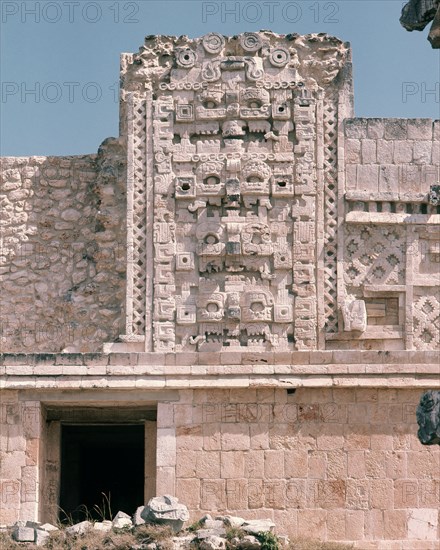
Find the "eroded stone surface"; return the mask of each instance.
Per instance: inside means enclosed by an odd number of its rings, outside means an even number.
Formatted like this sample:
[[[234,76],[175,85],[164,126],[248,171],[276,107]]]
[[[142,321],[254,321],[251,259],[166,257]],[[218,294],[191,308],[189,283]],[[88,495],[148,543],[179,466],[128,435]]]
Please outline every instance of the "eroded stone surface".
[[[189,520],[189,515],[187,507],[176,498],[169,495],[151,498],[141,514],[142,518],[146,521],[168,525],[176,532],[180,531],[185,521]]]
[[[433,391],[431,390],[424,393],[417,408],[417,421],[419,426],[418,437],[421,443],[425,445],[432,445],[436,444],[440,445],[440,391]]]
[[[34,542],[35,536],[35,531],[33,527],[18,526],[15,529],[12,536],[17,542]]]

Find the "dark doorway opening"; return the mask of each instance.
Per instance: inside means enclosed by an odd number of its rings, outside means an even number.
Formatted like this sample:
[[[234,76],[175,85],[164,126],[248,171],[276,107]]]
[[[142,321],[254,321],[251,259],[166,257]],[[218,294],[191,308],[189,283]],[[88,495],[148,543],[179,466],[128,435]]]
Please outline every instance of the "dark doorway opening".
[[[91,518],[97,520],[110,519],[110,509],[113,516],[120,510],[132,515],[136,508],[144,503],[144,424],[138,425],[63,425],[61,436],[61,475],[60,498],[60,520],[64,522],[72,520],[76,522]]]

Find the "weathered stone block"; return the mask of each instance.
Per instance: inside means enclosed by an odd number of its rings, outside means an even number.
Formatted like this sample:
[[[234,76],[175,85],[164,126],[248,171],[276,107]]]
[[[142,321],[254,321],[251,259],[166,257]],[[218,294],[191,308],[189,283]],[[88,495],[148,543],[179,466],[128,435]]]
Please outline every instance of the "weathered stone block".
[[[403,119],[385,119],[384,138],[388,140],[403,140],[407,139],[407,120]]]
[[[223,451],[233,451],[248,450],[250,447],[250,442],[249,427],[244,424],[228,424],[227,426],[221,434],[221,447]]]
[[[157,466],[163,467],[170,466],[174,466],[176,463],[176,433],[174,428],[157,428]]]
[[[161,524],[168,525],[176,532],[181,530],[185,521],[189,520],[189,515],[187,507],[183,504],[179,502],[177,498],[167,495],[164,496],[152,498],[145,507],[143,512],[141,513],[141,517],[147,521]]]
[[[201,499],[201,482],[199,477],[192,479],[176,479],[176,494],[179,499],[183,502],[191,509],[197,509],[200,503]]]
[[[385,119],[376,118],[368,119],[367,128],[367,137],[375,140],[383,138],[384,134],[384,123]]]
[[[433,136],[433,121],[430,119],[409,119],[407,122],[408,139],[417,140],[432,140]]]
[[[394,140],[394,154],[393,159],[395,164],[409,164],[413,162],[413,152],[414,142],[410,141],[398,140]]]
[[[361,141],[362,163],[367,164],[376,163],[376,140],[370,139],[363,139]]]
[[[367,119],[356,118],[352,119],[345,119],[345,134],[347,138],[362,139],[367,137],[367,126],[368,122]]]
[[[345,160],[347,164],[357,164],[361,163],[361,140],[357,139],[351,139],[349,138],[345,140]]]
[[[359,191],[365,191],[376,192],[378,191],[379,171],[379,167],[376,165],[358,165],[357,170],[357,180],[356,184]]]
[[[235,451],[236,452],[221,452],[220,456],[221,468],[221,478],[240,478],[244,477],[245,462],[244,459],[244,453]]]
[[[392,540],[404,540],[407,535],[407,510],[384,510],[384,538]]]
[[[326,524],[328,514],[326,510],[316,509],[312,510],[298,510],[298,535],[304,537],[310,537],[310,533],[313,533],[316,538],[325,538]]]
[[[398,193],[399,189],[399,167],[395,165],[389,164],[383,164],[380,166],[379,177],[379,192]]]
[[[346,167],[346,186],[347,190],[350,190],[357,189],[357,170],[358,164],[347,164]]]
[[[360,510],[348,510],[345,514],[345,533],[348,540],[364,540],[364,532],[365,512]]]
[[[14,540],[18,542],[34,542],[35,538],[35,529],[31,527],[18,526],[14,530],[12,535]]]
[[[431,141],[414,141],[414,148],[413,159],[416,164],[430,164],[432,156],[433,145]]]

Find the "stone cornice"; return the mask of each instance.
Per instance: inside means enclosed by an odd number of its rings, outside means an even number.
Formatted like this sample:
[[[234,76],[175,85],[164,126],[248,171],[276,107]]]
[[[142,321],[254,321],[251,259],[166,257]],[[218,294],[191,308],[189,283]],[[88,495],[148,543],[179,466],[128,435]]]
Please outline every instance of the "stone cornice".
[[[430,351],[317,351],[311,352],[277,353],[242,353],[228,352],[217,354],[112,353],[108,354],[71,353],[59,354],[0,354],[0,387],[4,389],[39,389],[62,390],[108,388],[123,390],[145,388],[153,389],[277,387],[291,388],[298,387],[423,387],[440,388],[440,353]]]

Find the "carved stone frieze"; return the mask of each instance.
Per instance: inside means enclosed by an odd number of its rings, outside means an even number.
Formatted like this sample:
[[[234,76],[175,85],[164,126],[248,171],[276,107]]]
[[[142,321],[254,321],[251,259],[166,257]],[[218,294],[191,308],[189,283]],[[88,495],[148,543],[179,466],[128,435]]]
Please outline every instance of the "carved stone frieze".
[[[140,193],[138,201],[131,201],[130,222],[130,237],[134,252],[127,307],[127,334],[145,331],[145,348],[157,351],[206,351],[245,347],[260,350],[314,349],[318,344],[318,326],[324,327],[324,315],[336,317],[336,280],[329,271],[324,272],[333,297],[318,320],[318,270],[323,251],[318,244],[317,226],[323,227],[328,206],[318,209],[319,172],[336,169],[336,119],[337,86],[333,82],[347,59],[347,48],[342,42],[326,35],[282,36],[265,31],[226,38],[214,32],[193,41],[186,37],[148,37],[138,54],[123,57],[122,117],[128,105],[127,141],[132,167],[131,193]],[[317,141],[326,132],[325,125],[331,129],[327,155],[318,154]],[[135,330],[129,324],[135,312],[145,322]],[[336,190],[336,175],[332,173],[332,190]],[[138,274],[143,268],[145,275],[142,280]]]

